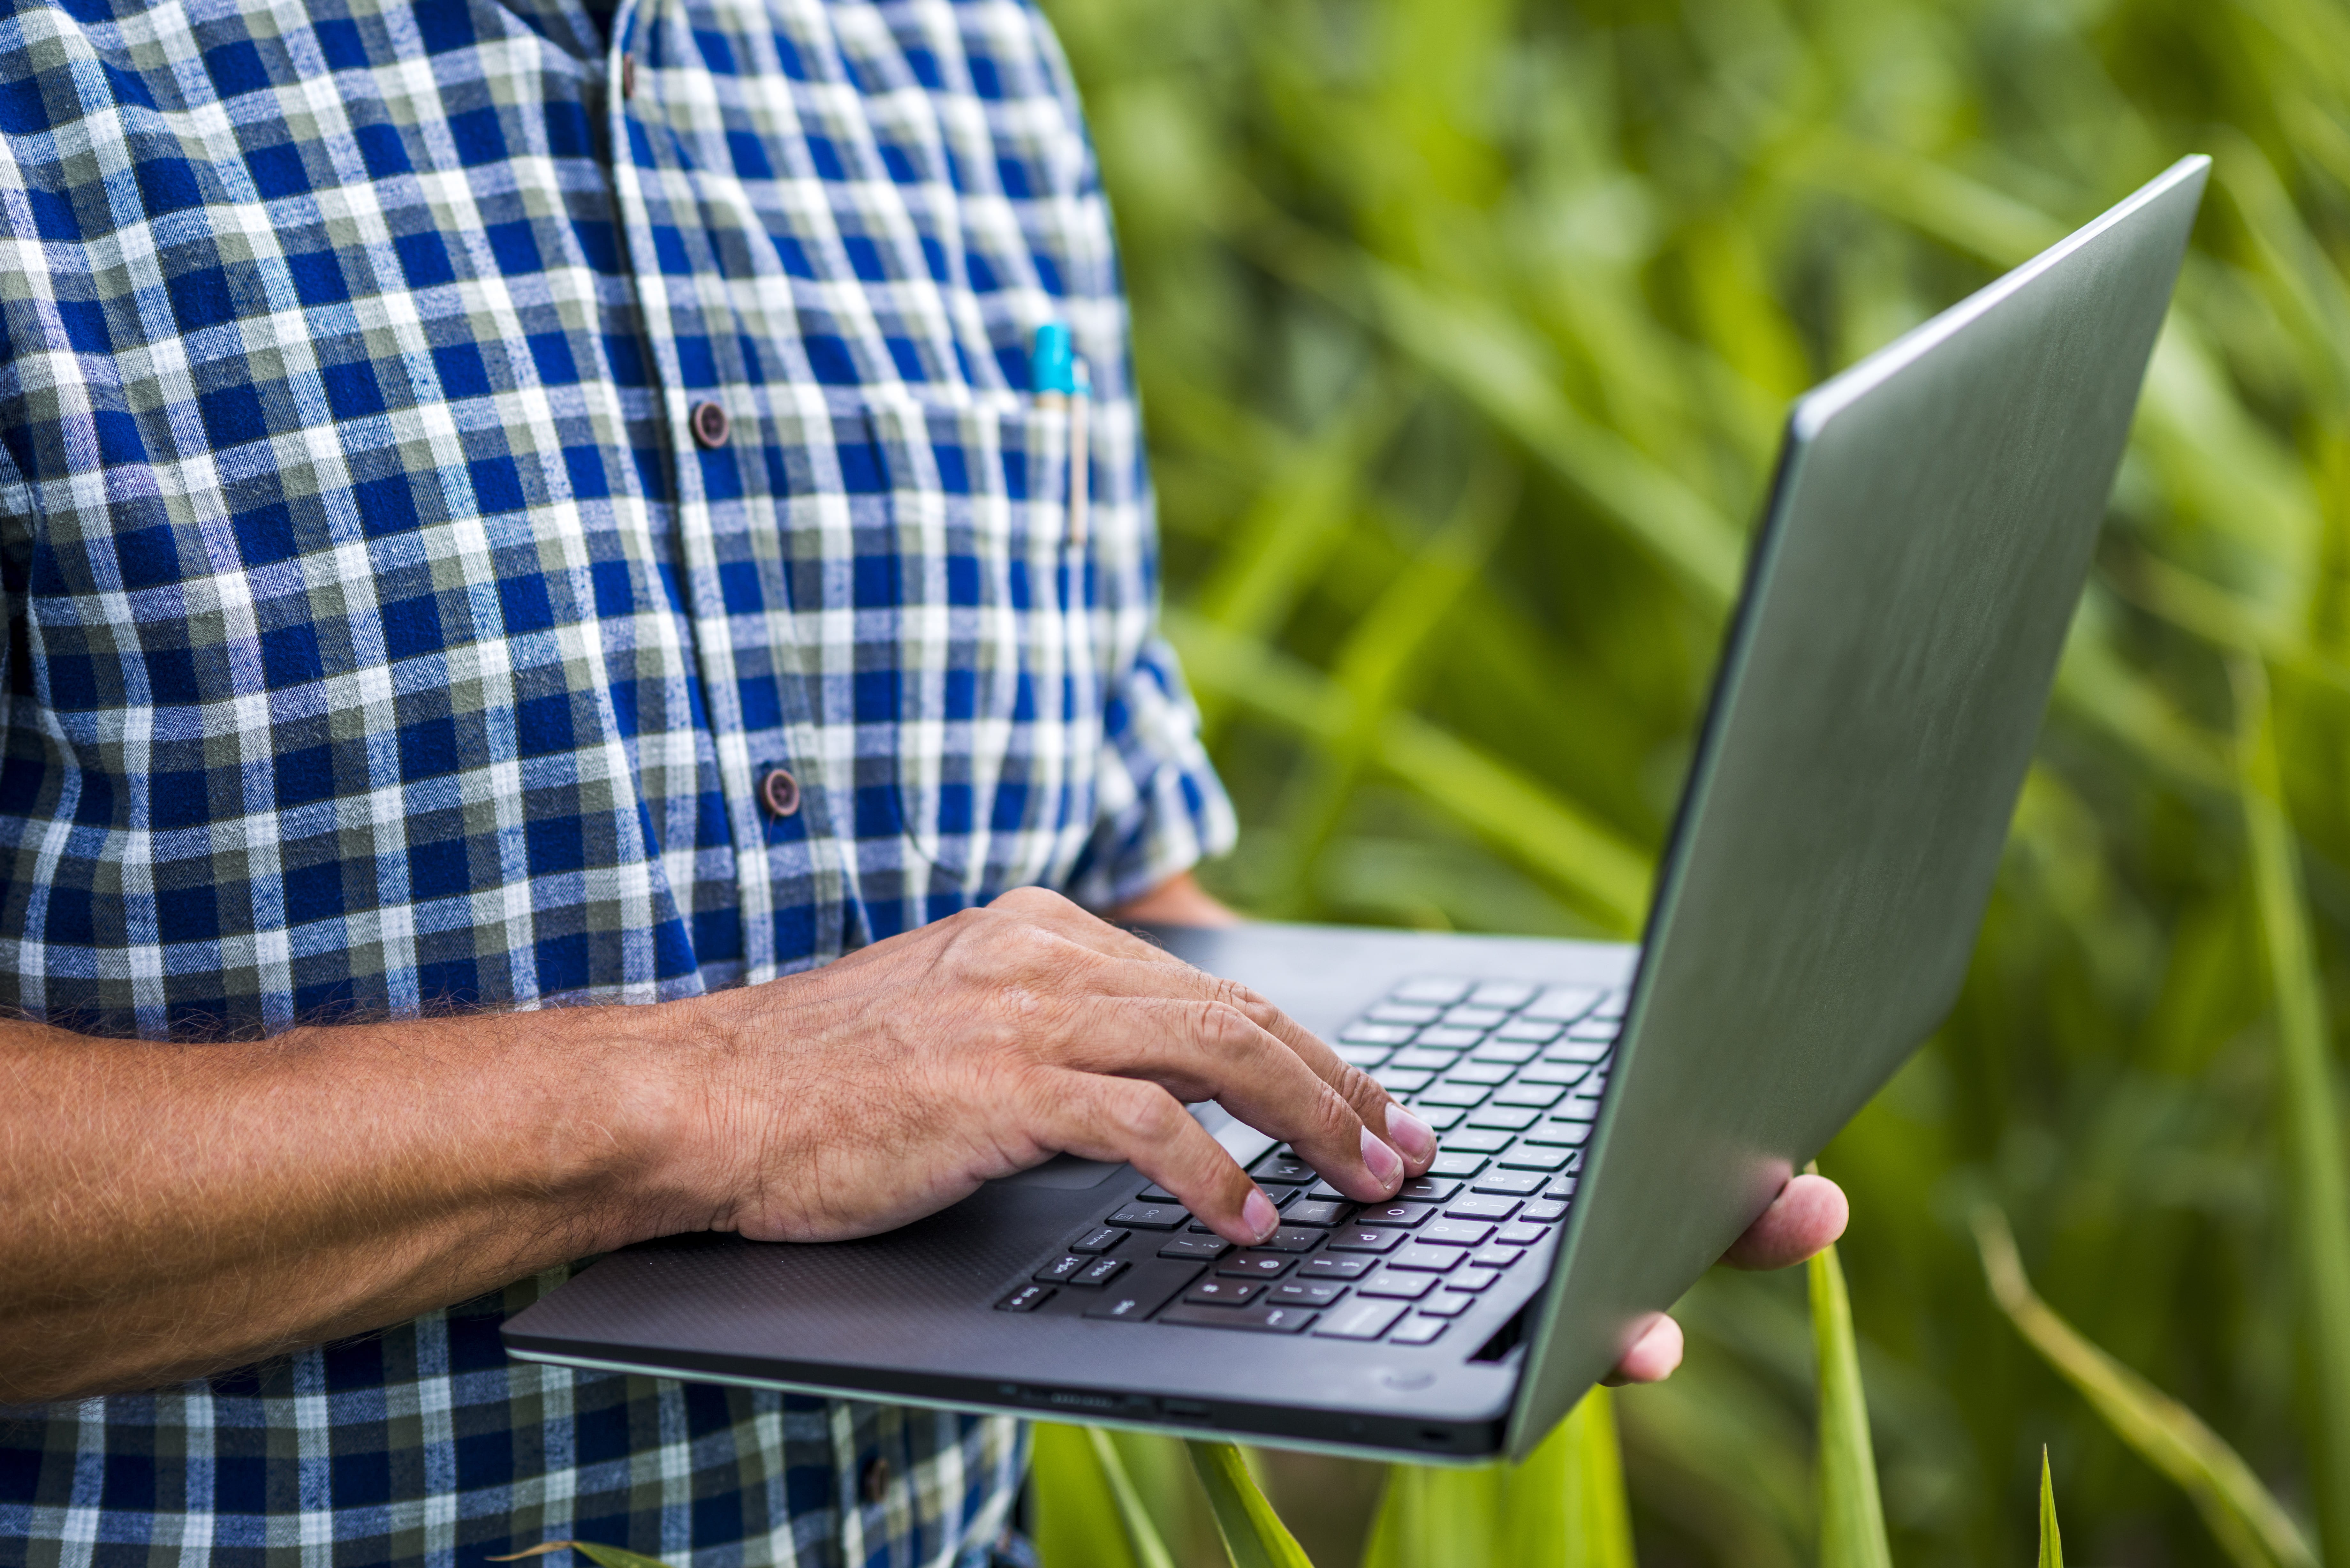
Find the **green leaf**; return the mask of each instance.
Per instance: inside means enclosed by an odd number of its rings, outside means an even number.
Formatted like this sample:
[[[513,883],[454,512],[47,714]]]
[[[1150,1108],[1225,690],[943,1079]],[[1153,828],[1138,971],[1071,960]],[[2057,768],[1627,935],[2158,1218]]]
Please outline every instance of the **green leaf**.
[[[1876,1464],[1846,1282],[1835,1246],[1830,1246],[1808,1262],[1810,1303],[1818,1371],[1820,1527],[1819,1561],[1823,1568],[1890,1568],[1890,1554],[1878,1489]]]
[[[2220,1545],[2241,1568],[2315,1568],[2317,1558],[2288,1514],[2233,1449],[2190,1411],[2097,1347],[2040,1300],[2029,1283],[2003,1214],[1988,1204],[1978,1209],[1972,1219],[1984,1269],[1994,1299],[2033,1348],[2090,1402],[2112,1431],[2149,1463],[2188,1491]]]
[[[503,1563],[543,1555],[567,1549],[577,1552],[603,1568],[670,1568],[662,1560],[602,1543],[567,1539],[545,1542],[519,1552],[500,1556],[491,1556],[486,1561]]]
[[[2043,1444],[2040,1494],[2038,1568],[2063,1568],[2061,1538],[2054,1499],[2047,1449]]]
[[[1035,1540],[1044,1568],[1172,1568],[1172,1557],[1107,1431],[1040,1422],[1034,1429],[1032,1472],[1036,1509]]]
[[[2326,1555],[2337,1563],[2350,1561],[2350,1183],[2345,1182],[2340,1112],[2323,995],[2291,821],[2287,815],[2265,674],[2256,661],[2238,658],[2230,665],[2239,713],[2238,763],[2255,892],[2275,995],[2283,1143],[2292,1173],[2290,1210],[2314,1397],[2304,1402],[2312,1425],[2313,1484]]]
[[[1595,1387],[1522,1465],[1466,1469],[1393,1465],[1364,1561],[1365,1568],[1634,1568],[1635,1561],[1619,1447],[1608,1390]]]
[[[1196,1440],[1186,1443],[1191,1460],[1209,1499],[1222,1541],[1233,1568],[1313,1568],[1308,1558],[1279,1518],[1247,1468],[1240,1449],[1233,1444]]]

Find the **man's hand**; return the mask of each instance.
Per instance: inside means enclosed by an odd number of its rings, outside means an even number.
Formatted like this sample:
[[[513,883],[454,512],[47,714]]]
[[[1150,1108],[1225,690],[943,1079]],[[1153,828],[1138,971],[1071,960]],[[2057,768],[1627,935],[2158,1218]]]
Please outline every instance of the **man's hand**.
[[[1724,1264],[1746,1270],[1773,1270],[1804,1262],[1838,1240],[1849,1218],[1846,1197],[1835,1183],[1816,1174],[1797,1174],[1722,1258]],[[1617,1385],[1661,1382],[1677,1368],[1683,1355],[1683,1334],[1674,1319],[1660,1314],[1625,1355],[1607,1383]]]
[[[820,971],[695,1002],[701,1023],[723,1043],[706,1129],[686,1151],[712,1203],[706,1223],[768,1241],[824,1241],[890,1230],[1058,1152],[1136,1165],[1229,1241],[1253,1245],[1279,1224],[1274,1206],[1183,1106],[1211,1098],[1251,1125],[1290,1144],[1337,1188],[1363,1202],[1388,1198],[1437,1152],[1432,1130],[1275,1007],[1235,982],[1210,977],[1047,891],[1029,888],[858,951]]]

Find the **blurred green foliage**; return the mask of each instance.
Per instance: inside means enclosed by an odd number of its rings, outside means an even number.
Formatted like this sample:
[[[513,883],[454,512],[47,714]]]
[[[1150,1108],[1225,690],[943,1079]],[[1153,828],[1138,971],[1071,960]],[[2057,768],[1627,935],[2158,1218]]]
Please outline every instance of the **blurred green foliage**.
[[[1049,0],[1086,96],[1124,244],[1166,545],[1170,615],[1247,828],[1242,852],[1211,872],[1218,889],[1263,915],[1562,934],[1633,932],[1787,398],[1957,298],[2193,150],[2219,164],[1974,970],[1955,1018],[1821,1160],[1856,1200],[1846,1266],[1895,1562],[2001,1561],[2034,1528],[2042,1444],[2053,1451],[2076,1559],[2149,1564],[2221,1560],[2189,1500],[2114,1437],[1992,1307],[1966,1228],[1977,1202],[2003,1207],[2046,1301],[2113,1356],[2198,1411],[2318,1534],[2305,1246],[2297,1246],[2272,986],[2237,779],[2231,649],[2266,665],[2282,813],[2307,888],[2316,975],[2340,991],[2350,894],[2350,12],[2330,0]],[[1689,1298],[1690,1363],[1671,1384],[1618,1399],[1644,1561],[1797,1563],[1816,1551],[1811,1346],[1800,1279],[1717,1276]],[[1367,1527],[1376,1489],[1317,1461],[1273,1461],[1269,1486],[1318,1560]]]

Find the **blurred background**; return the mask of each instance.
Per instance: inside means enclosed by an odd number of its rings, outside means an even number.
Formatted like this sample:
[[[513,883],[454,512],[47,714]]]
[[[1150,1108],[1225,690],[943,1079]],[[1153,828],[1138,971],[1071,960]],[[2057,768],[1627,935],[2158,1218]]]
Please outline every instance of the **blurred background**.
[[[2226,1561],[2183,1494],[2136,1456],[2022,1342],[1988,1297],[1966,1216],[1983,1199],[2006,1210],[2040,1291],[2094,1341],[2200,1413],[2308,1524],[2310,1422],[2273,997],[2235,781],[2242,670],[2264,669],[2324,980],[2338,990],[2350,903],[2350,11],[2327,0],[1048,0],[1086,97],[1124,246],[1164,533],[1169,617],[1246,827],[1241,851],[1207,873],[1214,890],[1261,917],[1622,939],[1635,932],[1787,400],[2042,247],[2190,151],[2219,162],[1965,997],[1950,1023],[1821,1159],[1855,1200],[1848,1269],[1897,1563],[1969,1564],[2028,1557],[2043,1443],[2074,1561],[2146,1565]],[[1813,1559],[1812,1357],[1800,1278],[1715,1275],[1685,1302],[1690,1355],[1672,1383],[1617,1399],[1642,1562],[1774,1565]],[[1379,1477],[1334,1461],[1275,1460],[1271,1485],[1318,1563],[1351,1563]]]

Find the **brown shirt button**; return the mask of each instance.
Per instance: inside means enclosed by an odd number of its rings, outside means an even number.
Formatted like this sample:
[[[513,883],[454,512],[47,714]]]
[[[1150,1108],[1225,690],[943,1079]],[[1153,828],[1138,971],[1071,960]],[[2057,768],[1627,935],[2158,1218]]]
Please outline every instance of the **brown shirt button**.
[[[792,773],[781,768],[770,770],[762,782],[760,793],[764,803],[771,813],[778,818],[792,816],[799,808],[801,802],[800,787]]]
[[[885,1499],[891,1476],[890,1467],[886,1458],[877,1455],[868,1460],[862,1468],[859,1479],[859,1491],[864,1502],[872,1506],[879,1506]]]
[[[620,65],[620,92],[624,99],[633,99],[635,88],[636,69],[633,57],[624,56]]]
[[[725,445],[730,436],[731,421],[725,410],[719,403],[706,400],[694,405],[690,413],[690,422],[695,441],[705,449],[716,449]]]

